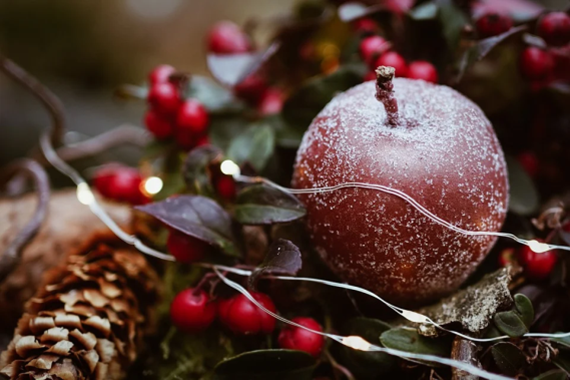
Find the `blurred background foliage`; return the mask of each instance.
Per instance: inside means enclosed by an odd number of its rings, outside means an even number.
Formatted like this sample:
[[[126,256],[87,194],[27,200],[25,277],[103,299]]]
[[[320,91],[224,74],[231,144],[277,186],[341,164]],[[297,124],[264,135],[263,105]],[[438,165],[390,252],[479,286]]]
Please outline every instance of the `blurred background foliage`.
[[[168,63],[184,71],[199,74],[206,74],[204,37],[209,27],[218,20],[229,19],[243,26],[247,21],[294,12],[295,0],[125,0],[103,1],[51,0],[0,1],[0,51],[18,63],[51,88],[62,100],[66,107],[70,130],[77,131],[80,135],[67,135],[72,140],[95,135],[124,123],[140,125],[145,106],[143,102],[125,102],[114,99],[111,92],[121,83],[142,83],[150,69],[160,63]],[[31,96],[8,79],[0,75],[0,165],[25,154],[35,145],[40,131],[48,125],[48,117]],[[536,0],[549,8],[558,9],[568,5],[567,0]],[[128,162],[134,157],[120,149],[117,157]]]
[[[88,136],[93,136],[124,123],[141,125],[145,107],[144,102],[123,102],[112,98],[113,89],[121,83],[142,83],[150,69],[158,64],[168,63],[186,72],[206,74],[204,37],[209,27],[218,20],[229,19],[243,25],[247,21],[255,18],[292,12],[294,0],[269,1],[265,0],[128,0],[94,1],[58,0],[43,1],[33,0],[0,1],[0,51],[23,67],[52,89],[66,105],[69,129]],[[0,165],[25,154],[36,144],[39,134],[49,123],[48,117],[32,96],[4,76],[0,76]],[[120,156],[127,159],[132,155],[125,153]]]

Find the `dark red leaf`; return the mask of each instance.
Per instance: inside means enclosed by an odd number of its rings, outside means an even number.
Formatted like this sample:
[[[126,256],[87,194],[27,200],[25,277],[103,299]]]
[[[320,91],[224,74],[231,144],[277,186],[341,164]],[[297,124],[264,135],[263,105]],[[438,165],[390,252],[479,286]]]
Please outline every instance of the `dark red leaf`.
[[[249,280],[250,286],[255,285],[261,276],[267,274],[283,274],[294,275],[302,268],[302,262],[301,253],[298,247],[290,241],[285,239],[277,239],[270,247],[263,262],[259,267],[255,269]]]
[[[174,229],[218,247],[228,254],[236,256],[240,254],[234,244],[234,239],[231,227],[231,217],[224,209],[211,199],[203,196],[182,195],[169,198],[163,201],[141,206],[135,208],[156,218],[168,226]]]

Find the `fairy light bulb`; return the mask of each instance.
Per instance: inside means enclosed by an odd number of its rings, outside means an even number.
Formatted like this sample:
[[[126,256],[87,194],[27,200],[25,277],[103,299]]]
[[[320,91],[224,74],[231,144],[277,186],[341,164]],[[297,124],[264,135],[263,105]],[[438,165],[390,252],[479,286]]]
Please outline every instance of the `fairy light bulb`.
[[[430,319],[426,316],[412,311],[407,310],[403,310],[401,313],[402,317],[403,317],[412,322],[417,323],[430,323]]]
[[[536,253],[543,253],[550,250],[551,249],[549,245],[550,244],[543,243],[536,240],[529,240],[527,244],[531,250],[535,252]]]
[[[151,177],[146,178],[144,182],[143,183],[143,188],[145,192],[149,195],[154,195],[158,193],[162,190],[163,186],[163,182],[160,178],[155,176],[151,176]]]
[[[341,339],[340,342],[344,345],[353,349],[354,349],[362,351],[370,351],[372,345],[360,336],[346,336]]]
[[[240,167],[234,162],[233,161],[228,159],[229,160],[225,160],[221,163],[220,168],[221,172],[225,175],[229,175],[235,178],[237,178],[241,173]]]
[[[89,205],[94,203],[95,202],[95,198],[88,184],[84,182],[77,184],[76,194],[79,201],[81,203],[85,205]]]

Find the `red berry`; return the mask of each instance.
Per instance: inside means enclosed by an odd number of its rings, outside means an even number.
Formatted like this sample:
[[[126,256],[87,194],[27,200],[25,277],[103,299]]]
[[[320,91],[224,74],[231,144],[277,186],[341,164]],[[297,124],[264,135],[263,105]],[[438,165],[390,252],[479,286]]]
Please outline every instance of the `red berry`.
[[[149,81],[152,85],[160,83],[168,82],[170,76],[176,72],[175,68],[169,65],[159,65],[150,72],[149,77]]]
[[[485,38],[495,36],[503,33],[511,29],[513,25],[512,19],[508,16],[504,14],[496,13],[486,13],[477,19],[476,24],[477,29],[481,38]]]
[[[251,50],[251,43],[249,38],[241,29],[238,25],[230,21],[222,21],[217,23],[210,29],[207,40],[208,51],[213,53],[222,54],[229,54],[244,53]]]
[[[515,249],[513,248],[506,248],[501,251],[501,252],[499,256],[499,266],[504,267],[516,261],[515,253]]]
[[[147,97],[147,101],[155,111],[165,115],[171,115],[176,113],[180,105],[181,101],[177,87],[171,83],[166,82],[164,83],[158,83],[153,85],[150,89]]]
[[[537,29],[538,35],[543,38],[548,45],[557,46],[562,46],[568,44],[570,41],[570,16],[563,12],[553,12],[545,14],[538,22]]]
[[[197,148],[199,146],[209,145],[210,143],[210,141],[209,136],[205,135],[204,135],[202,136],[201,136],[197,139],[196,144]]]
[[[167,241],[167,246],[168,250],[179,262],[188,263],[196,262],[202,260],[210,246],[205,242],[183,233],[176,230],[170,230]]]
[[[528,152],[523,152],[518,155],[517,158],[518,161],[527,173],[531,178],[535,178],[537,176],[539,169],[539,165],[538,160],[536,156],[533,152],[527,151]]]
[[[120,202],[126,202],[135,205],[142,204],[148,202],[148,197],[142,192],[142,185],[143,179],[138,170],[134,168],[119,166],[110,166],[99,169],[95,174],[93,180],[93,184],[99,193],[105,197]]]
[[[524,76],[531,80],[538,80],[546,78],[553,68],[554,62],[552,55],[546,51],[536,47],[526,47],[521,54],[520,63],[521,71]]]
[[[388,49],[389,45],[385,39],[377,35],[373,35],[365,38],[361,41],[359,48],[361,57],[364,61],[368,63],[372,63],[374,59]]]
[[[519,252],[519,258],[521,263],[525,270],[525,274],[531,279],[538,280],[546,279],[551,273],[557,262],[557,256],[556,251],[552,250],[540,253],[534,252],[529,246],[522,246]]]
[[[215,186],[217,194],[222,198],[229,201],[234,199],[236,195],[236,186],[235,181],[232,176],[226,175],[221,175],[217,178]]]
[[[361,18],[356,20],[355,20],[352,25],[354,30],[359,33],[373,33],[377,32],[379,28],[377,23],[373,20],[369,18]]]
[[[202,103],[195,99],[188,99],[181,104],[178,110],[176,121],[176,127],[178,131],[185,130],[194,135],[202,135],[206,132],[209,121],[209,115]]]
[[[370,71],[366,73],[363,79],[364,79],[364,81],[376,80],[377,78],[377,76],[375,72],[374,71]]]
[[[208,295],[202,290],[197,290],[190,288],[178,293],[171,304],[170,311],[170,316],[173,323],[177,328],[183,331],[192,333],[201,331],[209,327],[214,320],[216,315],[216,307],[215,303],[209,301]]]
[[[284,101],[283,97],[283,93],[279,90],[274,88],[268,88],[263,94],[259,101],[259,103],[257,107],[258,111],[261,115],[271,115],[280,113],[282,109]]]
[[[171,121],[167,118],[165,118],[160,114],[152,110],[148,110],[145,115],[144,122],[148,130],[158,139],[165,139],[172,136],[173,130]]]
[[[266,89],[267,85],[265,78],[259,74],[251,74],[234,87],[234,92],[235,96],[246,101],[247,102],[252,104],[256,104],[262,96]]]
[[[320,335],[292,325],[288,325],[281,330],[278,338],[279,344],[281,348],[305,351],[315,357],[318,357],[324,345],[324,337]],[[312,318],[304,317],[298,317],[291,320],[291,321],[315,331],[323,332],[321,325]]]
[[[239,294],[231,298],[225,300],[221,300],[218,305],[218,314],[221,323],[235,333],[241,335],[256,334],[260,333],[269,334],[275,329],[275,319],[271,316],[259,308],[242,294]],[[250,292],[256,301],[270,311],[276,313],[276,309],[270,297],[262,293]]]
[[[421,79],[428,82],[434,83],[438,83],[438,75],[437,71],[433,65],[429,62],[425,61],[414,61],[410,63],[408,68],[407,77],[413,79]]]
[[[398,77],[406,77],[408,73],[408,68],[406,62],[402,56],[395,52],[391,51],[383,54],[377,59],[374,65],[375,67],[382,66],[389,66],[394,67],[395,71],[395,75]]]

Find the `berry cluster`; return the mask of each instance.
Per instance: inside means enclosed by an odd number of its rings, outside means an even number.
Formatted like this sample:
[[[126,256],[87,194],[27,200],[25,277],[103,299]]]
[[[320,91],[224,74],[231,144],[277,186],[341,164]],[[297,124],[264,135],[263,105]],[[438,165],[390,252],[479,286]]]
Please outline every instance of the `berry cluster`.
[[[93,177],[93,185],[98,192],[104,197],[115,201],[128,203],[134,205],[138,205],[148,203],[150,199],[149,195],[143,189],[144,180],[138,169],[119,165],[108,165],[97,170]]]
[[[183,149],[187,150],[207,143],[207,130],[209,122],[209,115],[204,106],[197,99],[183,99],[181,92],[181,79],[176,77],[176,70],[170,65],[160,65],[149,73],[149,82],[150,86],[147,97],[149,108],[143,119],[147,128],[157,139],[162,140],[174,137],[178,145]]]
[[[536,28],[537,35],[542,38],[546,46],[545,47],[533,46],[526,47],[522,52],[520,58],[520,70],[524,77],[530,81],[534,89],[540,89],[555,81],[570,81],[570,50],[570,16],[563,12],[551,12],[545,14],[538,20]]]
[[[189,288],[179,293],[171,303],[170,314],[173,324],[182,331],[190,333],[196,333],[204,330],[210,326],[217,317],[221,325],[234,334],[242,336],[248,335],[271,334],[275,330],[276,320],[252,302],[244,294],[239,294],[230,298],[214,300],[200,288]],[[300,350],[307,352],[315,357],[319,356],[324,344],[323,336],[296,326],[286,326],[281,331],[278,338],[279,344],[282,348]],[[269,296],[263,293],[255,292],[250,292],[254,299],[267,310],[277,314],[277,309]],[[323,332],[321,325],[312,318],[304,317],[298,317],[291,321],[317,332]]]
[[[359,47],[360,56],[367,64],[371,71],[365,76],[365,80],[372,80],[376,77],[374,70],[379,66],[389,66],[394,67],[397,77],[403,77],[413,79],[421,79],[428,82],[438,83],[438,73],[434,66],[429,62],[421,60],[413,61],[408,63],[400,54],[393,50],[390,43],[382,37],[376,34],[371,35],[366,35],[361,41]],[[364,20],[359,21],[360,28],[366,28],[365,30],[370,31],[374,22],[370,20],[364,24]]]
[[[282,108],[284,99],[282,91],[269,85],[266,77],[262,70],[249,75],[233,88],[234,95],[256,109],[261,116],[265,116],[279,113]],[[210,30],[207,37],[207,47],[209,53],[229,55],[251,52],[253,48],[251,41],[247,34],[241,30],[239,26],[229,21],[223,21],[214,25]]]

